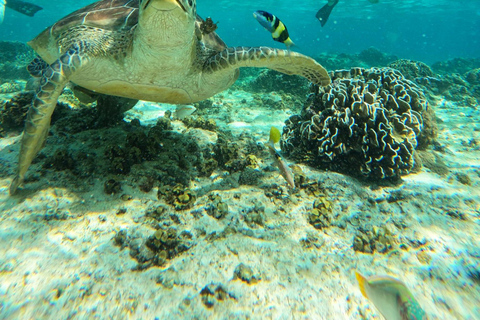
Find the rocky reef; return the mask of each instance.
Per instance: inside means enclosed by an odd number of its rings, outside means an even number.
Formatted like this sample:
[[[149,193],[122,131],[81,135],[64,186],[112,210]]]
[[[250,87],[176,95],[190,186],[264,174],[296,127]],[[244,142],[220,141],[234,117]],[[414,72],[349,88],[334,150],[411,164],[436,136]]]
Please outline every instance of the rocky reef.
[[[287,120],[282,135],[281,146],[286,155],[298,161],[306,162],[315,167],[371,179],[397,179],[403,174],[407,174],[414,166],[414,151],[420,145],[425,145],[431,138],[423,132],[425,118],[430,120],[434,117],[423,117],[428,111],[427,101],[421,89],[414,83],[406,79],[399,71],[389,68],[373,68],[369,69],[353,68],[349,70],[342,70],[331,72],[332,84],[323,89],[314,87],[300,115],[294,115]],[[434,135],[433,131],[428,135]]]
[[[32,61],[35,56],[35,54],[32,49],[28,47],[25,43],[20,42],[0,41],[0,84],[1,84],[9,80],[26,80],[30,78],[26,66]]]

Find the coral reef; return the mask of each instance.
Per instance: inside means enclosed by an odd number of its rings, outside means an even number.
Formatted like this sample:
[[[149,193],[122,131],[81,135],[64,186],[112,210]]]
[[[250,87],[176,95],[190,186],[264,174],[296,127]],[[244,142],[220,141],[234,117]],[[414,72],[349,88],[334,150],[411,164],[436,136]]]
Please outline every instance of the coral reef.
[[[466,80],[471,84],[474,85],[479,85],[480,83],[480,68],[476,68],[476,69],[469,70],[465,75]]]
[[[274,70],[266,69],[260,71],[260,73],[250,81],[244,81],[241,87],[243,90],[256,93],[263,92],[272,92],[283,93],[300,96],[305,96],[308,92],[308,81],[304,78],[294,75],[287,75]]]
[[[139,264],[132,270],[136,271],[145,269],[154,265],[159,266],[163,266],[167,260],[172,259],[183,252],[187,251],[194,244],[193,239],[193,235],[188,231],[178,232],[176,228],[171,227],[169,228],[160,228],[145,240],[141,238],[130,236],[126,230],[121,230],[117,232],[113,239],[115,244],[121,247],[122,249],[128,246],[130,250],[130,256],[138,261]]]
[[[305,105],[301,115],[294,115],[287,120],[282,134],[281,145],[283,151],[289,156],[297,160],[306,162],[316,167],[371,179],[398,178],[403,174],[407,174],[413,167],[414,163],[413,153],[419,144],[424,145],[431,137],[424,136],[423,129],[425,119],[421,116],[427,111],[427,102],[420,88],[412,82],[405,79],[399,71],[389,68],[374,68],[368,69],[354,68],[350,70],[342,70],[331,73],[332,84],[310,95]],[[434,131],[428,133],[434,136]]]
[[[0,85],[0,94],[9,93],[13,93],[22,91],[25,87],[25,84],[21,82],[17,81],[8,81],[10,82],[6,82]]]
[[[195,192],[184,186],[180,184],[173,187],[168,185],[161,186],[158,190],[158,198],[165,200],[165,202],[169,204],[175,208],[175,210],[183,210],[191,208],[194,204],[196,200],[196,196]]]
[[[200,292],[200,296],[203,304],[208,308],[212,308],[218,300],[219,301],[223,301],[230,298],[231,299],[235,299],[235,298],[232,294],[228,293],[224,287],[221,284],[217,285],[212,283],[204,287]]]
[[[388,55],[373,47],[368,48],[362,51],[358,54],[358,58],[369,66],[376,67],[380,67],[385,66],[393,60],[397,59],[397,57],[392,55]]]
[[[258,276],[255,276],[253,271],[252,268],[242,263],[241,263],[235,268],[234,273],[233,280],[239,279],[249,284],[254,284],[258,282],[260,280]]]
[[[453,59],[434,63],[431,68],[438,73],[456,73],[463,74],[471,70],[476,68],[480,68],[480,59],[473,59],[457,58]]]
[[[354,237],[353,244],[353,249],[360,252],[367,253],[379,252],[380,253],[386,253],[392,249],[395,243],[394,238],[392,233],[387,226],[380,228],[375,226],[368,230],[360,229],[358,234]]]
[[[111,195],[119,193],[122,191],[121,183],[118,181],[114,179],[110,179],[104,182],[104,192],[107,194]]]
[[[1,104],[0,111],[0,137],[5,135],[6,132],[14,131],[19,132],[23,130],[27,112],[31,104],[33,97],[33,93],[29,92],[26,92],[18,94],[11,99]]]
[[[429,66],[422,62],[404,59],[400,59],[393,62],[388,65],[388,67],[399,70],[405,78],[413,81],[415,78],[424,77],[433,77],[434,75],[433,71],[431,70]]]
[[[205,208],[207,214],[217,219],[220,219],[225,217],[228,213],[229,212],[227,203],[223,201],[221,196],[217,194],[210,194],[208,197],[210,202]]]
[[[313,208],[307,212],[308,216],[308,221],[311,225],[317,229],[321,229],[329,227],[332,223],[332,205],[330,201],[324,196],[320,196],[315,200],[313,204]]]
[[[251,135],[246,134],[242,134],[238,137],[233,137],[230,133],[219,133],[218,139],[213,149],[215,155],[215,159],[220,167],[229,171],[230,172],[236,172],[241,171],[247,168],[251,169],[255,168],[257,161],[256,156],[258,156],[262,150]]]
[[[217,125],[214,119],[206,119],[200,116],[198,117],[188,117],[184,119],[182,119],[182,122],[188,127],[199,128],[210,131],[214,131],[214,133],[217,129]]]
[[[27,71],[26,66],[34,59],[35,55],[33,50],[23,42],[0,41],[0,85],[7,80],[27,80],[31,77]]]
[[[383,53],[375,48],[371,47],[364,50],[357,54],[351,54],[341,53],[337,54],[327,53],[322,54],[316,57],[316,60],[320,62],[323,66],[329,70],[338,69],[348,69],[354,67],[361,67],[365,68],[374,67],[385,67],[390,63],[398,59],[396,56]]]

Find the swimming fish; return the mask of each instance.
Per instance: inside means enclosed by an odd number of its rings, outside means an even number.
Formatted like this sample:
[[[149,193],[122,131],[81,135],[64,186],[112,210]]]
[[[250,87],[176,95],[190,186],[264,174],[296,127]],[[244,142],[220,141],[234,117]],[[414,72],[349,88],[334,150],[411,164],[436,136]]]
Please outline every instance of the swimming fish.
[[[31,3],[18,0],[0,0],[0,25],[3,21],[5,12],[5,7],[7,7],[12,9],[25,15],[32,17],[34,16],[36,12],[43,9],[43,8],[37,5]]]
[[[281,174],[287,182],[292,189],[295,189],[295,185],[294,178],[292,171],[277,151],[275,147],[275,143],[279,143],[281,135],[279,130],[275,127],[271,127],[269,139],[267,146],[269,151],[274,158],[276,166],[279,168]]]
[[[427,320],[427,315],[415,299],[404,283],[397,279],[389,276],[374,276],[367,278],[356,271],[356,276],[362,295],[371,301],[384,317],[387,320]]]
[[[174,118],[179,119],[183,119],[191,115],[197,109],[192,105],[177,105],[176,109],[174,113]]]
[[[334,7],[338,4],[339,0],[328,0],[327,4],[322,7],[316,14],[316,18],[320,21],[322,27],[325,25]],[[378,0],[367,0],[371,3],[377,3],[380,1]]]
[[[254,18],[268,31],[271,32],[274,41],[277,41],[283,43],[287,46],[287,49],[295,45],[291,39],[290,39],[288,31],[286,27],[281,20],[272,14],[262,10],[258,10],[253,13]]]

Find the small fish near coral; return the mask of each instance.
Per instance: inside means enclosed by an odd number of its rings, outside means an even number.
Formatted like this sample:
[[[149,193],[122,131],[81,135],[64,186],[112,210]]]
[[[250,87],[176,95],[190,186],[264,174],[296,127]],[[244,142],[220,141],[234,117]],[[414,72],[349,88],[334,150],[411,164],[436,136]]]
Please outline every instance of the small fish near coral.
[[[334,7],[338,4],[339,0],[328,0],[327,4],[326,4],[316,13],[316,17],[320,22],[322,27],[325,25]],[[380,1],[378,0],[367,0],[371,3],[377,3]]]
[[[177,119],[181,120],[186,118],[192,114],[196,111],[196,108],[192,105],[177,105],[176,109],[173,116],[174,116],[175,119]]]
[[[363,296],[371,301],[380,312],[386,320],[426,320],[428,319],[426,314],[403,282],[395,278],[388,276],[372,276],[367,278],[356,271],[356,277],[359,284],[360,290]]]
[[[293,189],[295,189],[295,185],[293,173],[290,168],[278,152],[275,147],[275,143],[278,143],[280,140],[281,134],[279,130],[275,127],[271,127],[269,139],[267,146],[270,153],[274,158],[276,166],[279,168],[281,174],[287,182],[289,186]]]
[[[28,16],[32,17],[36,14],[35,13],[43,9],[43,8],[37,5],[31,3],[18,0],[0,0],[0,24],[2,23],[4,18],[5,8],[6,7],[10,8],[18,12]]]
[[[296,46],[290,38],[288,31],[286,27],[280,19],[274,15],[266,11],[258,10],[253,13],[254,18],[268,31],[271,32],[274,41],[280,42],[285,44],[288,50],[292,46]]]

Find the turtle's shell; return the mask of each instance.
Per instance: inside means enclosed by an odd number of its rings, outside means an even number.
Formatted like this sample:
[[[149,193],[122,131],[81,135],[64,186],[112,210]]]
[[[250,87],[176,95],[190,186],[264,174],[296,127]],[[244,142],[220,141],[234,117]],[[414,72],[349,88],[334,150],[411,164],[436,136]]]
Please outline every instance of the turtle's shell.
[[[139,12],[139,4],[140,0],[102,0],[89,5],[74,12],[61,19],[41,33],[28,44],[38,52],[51,44],[50,40],[56,39],[73,27],[82,25],[92,27],[113,31],[127,31],[137,25]],[[200,40],[208,47],[218,51],[225,49],[226,45],[215,32],[201,36]],[[199,27],[203,20],[198,14],[196,20],[196,35],[202,34],[199,31]]]

